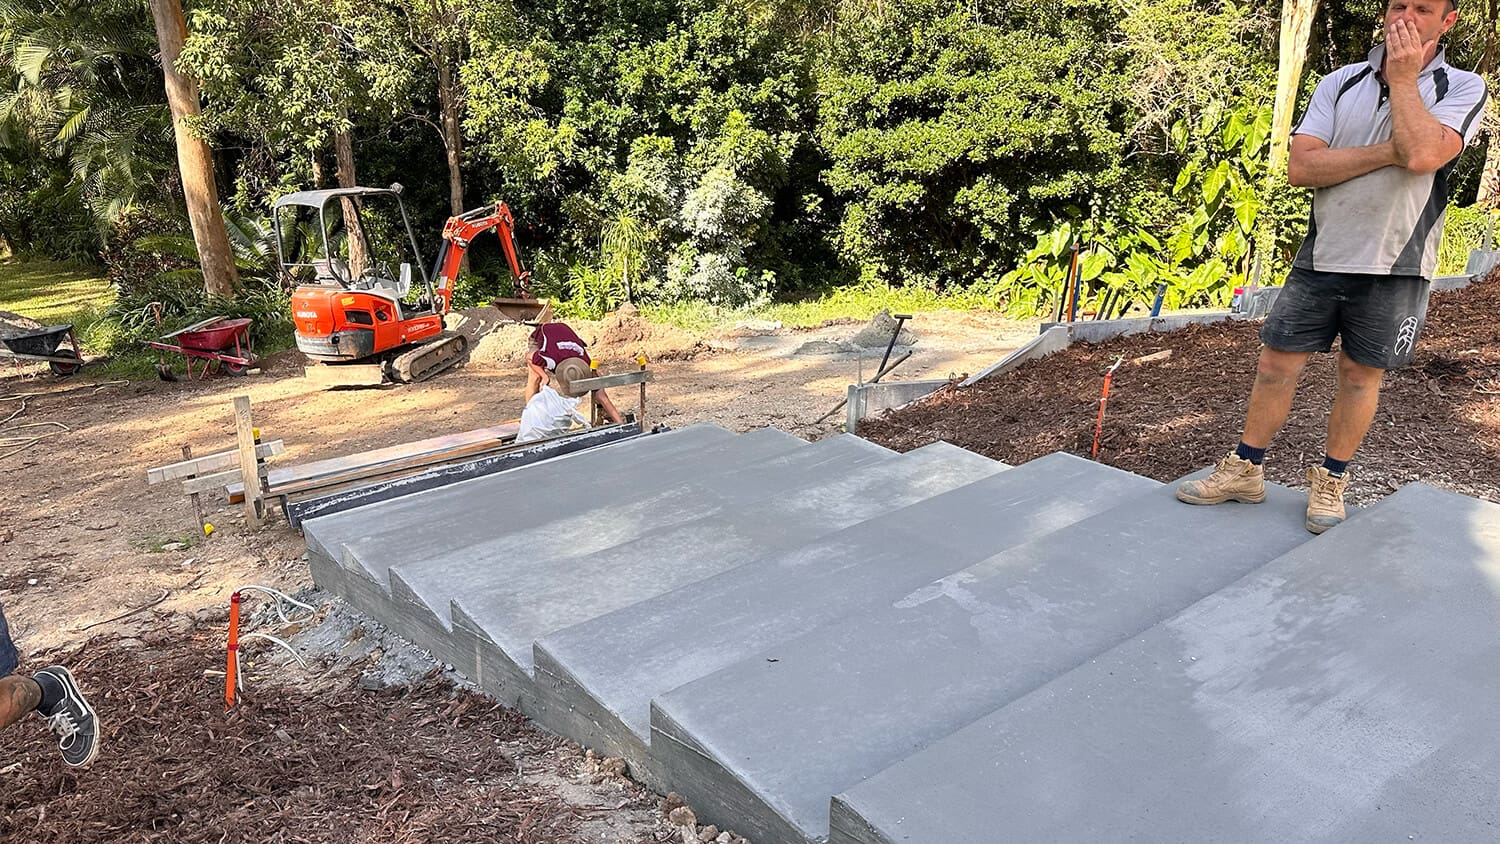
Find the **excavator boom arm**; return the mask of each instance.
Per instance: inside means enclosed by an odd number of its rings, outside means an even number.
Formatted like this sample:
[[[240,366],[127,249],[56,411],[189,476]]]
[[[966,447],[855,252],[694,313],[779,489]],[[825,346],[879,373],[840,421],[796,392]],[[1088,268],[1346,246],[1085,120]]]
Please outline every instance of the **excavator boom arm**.
[[[451,305],[452,292],[463,257],[473,239],[487,230],[494,229],[516,282],[517,297],[533,298],[529,288],[530,272],[522,268],[514,239],[514,217],[505,202],[499,202],[492,206],[485,206],[450,218],[445,225],[442,235],[444,246],[438,268],[436,283],[438,295],[442,302],[441,311],[446,313]]]

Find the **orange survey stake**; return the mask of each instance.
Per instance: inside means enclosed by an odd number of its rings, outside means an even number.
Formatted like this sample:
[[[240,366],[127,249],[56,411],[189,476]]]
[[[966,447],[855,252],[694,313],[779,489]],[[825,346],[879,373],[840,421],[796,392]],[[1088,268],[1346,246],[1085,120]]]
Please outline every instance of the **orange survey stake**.
[[[234,706],[236,701],[237,677],[238,660],[237,655],[240,612],[242,597],[240,592],[236,591],[231,596],[228,639],[225,694],[226,712]]]

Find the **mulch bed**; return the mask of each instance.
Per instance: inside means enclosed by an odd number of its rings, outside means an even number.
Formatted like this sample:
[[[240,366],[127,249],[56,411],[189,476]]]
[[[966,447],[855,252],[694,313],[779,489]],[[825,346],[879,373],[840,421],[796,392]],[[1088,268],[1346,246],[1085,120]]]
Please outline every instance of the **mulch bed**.
[[[940,439],[1015,465],[1058,450],[1089,457],[1104,373],[1119,355],[1126,359],[1114,377],[1103,428],[1099,460],[1165,483],[1212,463],[1238,442],[1259,348],[1258,323],[1224,322],[1165,333],[1127,336],[1092,345],[1080,344],[969,388],[947,390],[910,407],[861,423],[861,436],[903,452]],[[1462,290],[1432,294],[1427,324],[1412,364],[1387,376],[1375,422],[1351,465],[1350,501],[1366,504],[1416,480],[1500,502],[1500,274],[1493,275]],[[1306,467],[1320,464],[1335,381],[1334,355],[1315,355],[1304,373],[1289,420],[1267,454],[1267,478],[1291,486],[1303,486]],[[1136,365],[1133,359],[1170,349],[1170,358]]]
[[[545,754],[561,741],[529,726],[523,716],[431,676],[412,686],[367,692],[350,676],[330,690],[262,689],[227,716],[223,711],[223,678],[203,675],[210,654],[223,651],[220,632],[188,634],[173,649],[150,651],[96,638],[70,654],[47,657],[70,666],[105,721],[105,741],[94,767],[81,773],[63,766],[53,736],[30,716],[0,736],[0,839],[39,841],[137,841],[412,842],[445,841],[576,842],[579,816],[547,789],[522,780],[518,763],[501,745]]]

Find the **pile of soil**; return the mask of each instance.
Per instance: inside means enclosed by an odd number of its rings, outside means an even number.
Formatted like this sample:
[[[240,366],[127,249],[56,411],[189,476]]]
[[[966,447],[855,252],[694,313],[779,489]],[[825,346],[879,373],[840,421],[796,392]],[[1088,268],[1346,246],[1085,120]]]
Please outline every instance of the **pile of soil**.
[[[42,657],[69,666],[103,718],[104,738],[98,760],[86,771],[64,768],[53,736],[31,717],[6,730],[4,767],[0,769],[0,837],[8,840],[217,842],[221,841],[380,842],[498,840],[536,843],[596,841],[598,832],[586,833],[589,812],[537,780],[539,758],[554,759],[559,788],[588,774],[588,761],[562,740],[534,728],[519,714],[438,678],[436,670],[410,685],[368,691],[349,673],[311,690],[294,686],[256,688],[231,714],[223,713],[223,676],[206,676],[205,667],[222,667],[223,629],[196,625],[181,635],[153,637],[162,647],[146,649],[138,639],[93,639],[67,653]],[[659,799],[633,785],[616,798],[646,814],[657,814]]]
[[[16,313],[0,310],[0,333],[21,332],[32,330],[44,327],[43,323],[33,319]]]
[[[860,435],[903,452],[940,439],[1016,465],[1058,450],[1089,457],[1104,374],[1118,356],[1126,361],[1115,374],[1103,427],[1099,458],[1104,463],[1166,482],[1208,465],[1233,447],[1240,433],[1259,348],[1258,323],[1224,322],[1159,334],[1132,335],[1096,344],[1079,344],[968,388],[950,390],[861,425]],[[1351,467],[1350,499],[1358,504],[1373,501],[1409,482],[1417,481],[1500,502],[1500,329],[1500,278],[1500,273],[1464,289],[1432,295],[1426,328],[1411,366],[1387,374],[1378,415]],[[1320,463],[1335,382],[1335,355],[1316,355],[1304,372],[1288,423],[1267,454],[1267,478],[1291,486],[1304,486],[1306,467]],[[1171,349],[1167,359],[1135,364],[1134,359]]]
[[[691,359],[707,349],[698,336],[669,325],[653,324],[631,312],[621,310],[599,321],[573,320],[566,321],[588,345],[591,355],[602,363],[620,365],[633,361],[637,354],[645,353],[650,361]],[[500,368],[520,366],[527,352],[529,338],[535,326],[511,322],[503,318],[495,308],[486,306],[454,312],[447,320],[448,327],[468,337],[471,345],[470,360],[485,367]]]

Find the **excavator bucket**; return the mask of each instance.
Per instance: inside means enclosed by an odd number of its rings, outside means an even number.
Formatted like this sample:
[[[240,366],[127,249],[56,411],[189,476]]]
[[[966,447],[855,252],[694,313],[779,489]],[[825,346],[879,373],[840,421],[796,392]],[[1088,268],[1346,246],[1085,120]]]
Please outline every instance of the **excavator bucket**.
[[[492,305],[506,318],[517,323],[541,323],[550,321],[552,313],[550,303],[542,300],[527,298],[497,298],[492,300]]]

